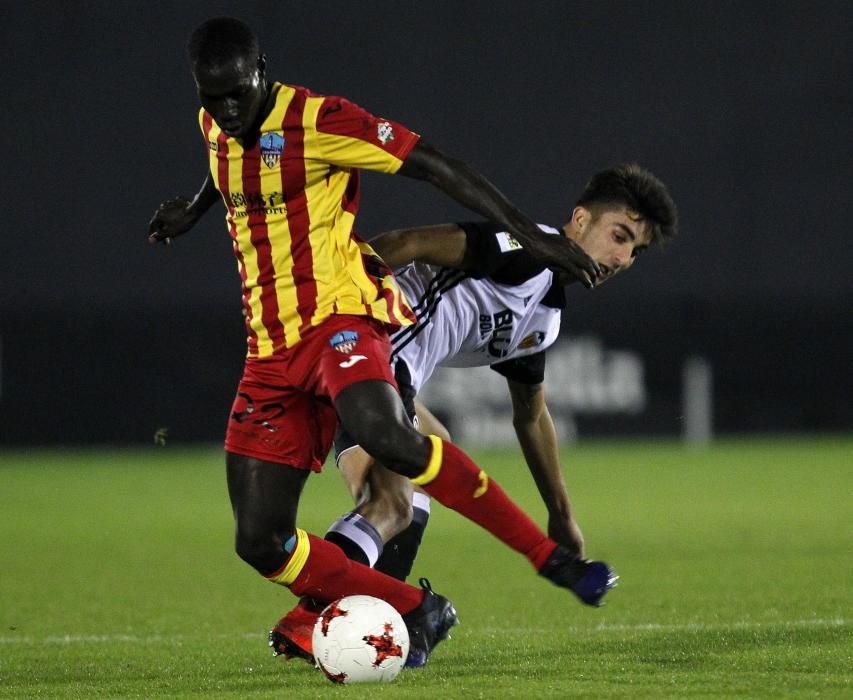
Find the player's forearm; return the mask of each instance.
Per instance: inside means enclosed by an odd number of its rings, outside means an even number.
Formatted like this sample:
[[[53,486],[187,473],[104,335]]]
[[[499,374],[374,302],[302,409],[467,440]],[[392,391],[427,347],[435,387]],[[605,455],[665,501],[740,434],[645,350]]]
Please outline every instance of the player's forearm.
[[[571,519],[571,504],[560,461],[558,441],[553,421],[546,408],[537,418],[514,418],[514,426],[522,452],[539,491],[541,497],[550,515],[567,519]]]
[[[373,248],[391,268],[397,268],[414,261],[449,267],[460,267],[464,258],[466,246],[465,232],[455,224],[442,224],[433,226],[397,230],[382,234],[370,242]]]
[[[195,220],[200,219],[220,197],[212,178],[210,172],[208,172],[201,187],[189,205],[188,210],[193,216]]]
[[[514,206],[503,193],[481,174],[462,161],[447,156],[430,145],[420,141],[407,158],[399,172],[404,175],[428,181],[465,207],[502,226],[511,233],[524,245],[545,235],[533,221]]]

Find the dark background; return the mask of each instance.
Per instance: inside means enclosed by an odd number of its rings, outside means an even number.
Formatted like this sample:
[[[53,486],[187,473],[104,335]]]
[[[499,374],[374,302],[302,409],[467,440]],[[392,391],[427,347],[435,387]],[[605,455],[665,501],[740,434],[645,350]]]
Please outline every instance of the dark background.
[[[377,114],[398,120],[481,170],[536,220],[561,224],[590,173],[615,162],[637,160],[668,183],[680,209],[682,234],[665,253],[651,252],[625,277],[593,292],[572,289],[565,333],[595,332],[608,345],[633,349],[644,357],[651,404],[646,414],[612,422],[580,417],[581,432],[676,433],[681,365],[688,354],[706,355],[714,367],[716,428],[722,432],[853,429],[851,229],[853,166],[853,4],[847,2],[438,2],[179,2],[0,3],[2,44],[3,254],[0,258],[0,440],[5,444],[149,442],[156,428],[169,425],[174,440],[219,440],[241,366],[244,346],[236,268],[218,204],[192,233],[167,250],[145,244],[147,221],[162,198],[193,194],[202,181],[207,159],[196,121],[197,101],[183,47],[194,25],[216,14],[235,14],[258,32],[272,78],[347,97]],[[470,217],[430,186],[400,177],[366,175],[357,229],[368,237],[390,228]]]

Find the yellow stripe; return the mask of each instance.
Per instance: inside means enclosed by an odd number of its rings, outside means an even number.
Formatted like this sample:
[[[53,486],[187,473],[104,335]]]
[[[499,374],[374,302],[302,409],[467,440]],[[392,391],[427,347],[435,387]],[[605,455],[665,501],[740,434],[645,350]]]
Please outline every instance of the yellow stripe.
[[[316,308],[310,321],[313,326],[318,325],[332,313],[339,294],[339,287],[349,281],[345,270],[346,262],[338,253],[338,238],[348,239],[351,231],[352,221],[345,222],[343,232],[339,230],[344,213],[341,209],[341,201],[350,178],[350,171],[333,167],[318,153],[316,121],[325,97],[308,97],[305,102],[302,118],[306,205],[310,222],[309,238],[313,263],[313,276],[316,287]]]
[[[489,483],[489,479],[487,474],[481,469],[478,476],[480,484],[473,494],[473,498],[478,498],[485,494],[488,489]]]
[[[332,313],[365,315],[365,304],[374,301],[377,292],[363,271],[360,250],[351,236],[355,216],[341,207],[342,199],[354,176],[350,169],[331,165],[321,145],[325,137],[317,131],[316,123],[320,109],[326,98],[314,98],[307,99],[303,116],[304,146],[306,165],[306,185],[305,194],[311,222],[310,238],[314,264],[314,275],[317,292],[317,307],[311,321],[313,325],[318,325]],[[387,320],[386,314],[379,319]]]
[[[342,168],[356,168],[386,173],[396,173],[402,165],[403,161],[394,155],[385,151],[377,145],[365,140],[351,136],[316,131],[316,145],[323,159]]]
[[[268,577],[268,580],[281,585],[288,586],[295,580],[303,568],[307,560],[310,553],[310,543],[307,533],[303,530],[296,528],[297,543],[286,564],[281,572]]]
[[[261,164],[261,176],[262,190],[269,201],[270,195],[274,195],[273,200],[282,211],[268,212],[266,218],[272,261],[276,274],[273,282],[279,310],[278,319],[284,329],[286,346],[291,347],[300,341],[297,291],[292,275],[291,236],[282,190],[281,160],[273,169]],[[293,89],[282,86],[273,110],[264,122],[264,127],[270,131],[282,133],[282,122],[295,94]]]
[[[246,276],[246,285],[250,290],[248,304],[252,315],[251,326],[258,337],[259,354],[263,355],[259,348],[271,346],[261,320],[260,289],[255,285],[258,272],[256,252],[250,241],[250,234],[245,217],[232,219],[230,214],[226,214],[226,225],[230,228],[233,220],[236,238],[233,244],[234,250],[242,255]],[[242,156],[243,150],[238,141],[229,138],[228,143],[228,188],[230,193],[243,193],[242,173]],[[217,152],[209,149],[210,172],[219,190],[219,170]],[[217,124],[213,120],[208,141],[216,141],[221,132]],[[199,119],[203,129],[203,110],[200,110]],[[238,261],[238,272],[240,266]]]
[[[381,281],[381,289],[391,291],[391,298],[388,302],[381,294],[380,290],[376,290],[374,285],[363,272],[363,265],[360,260],[354,271],[359,274],[353,278],[362,283],[367,291],[362,294],[370,294],[376,299],[369,304],[373,316],[383,320],[389,320],[393,317],[397,319],[402,326],[411,325],[412,321],[408,319],[406,313],[412,314],[408,301],[399,287],[393,275],[387,275]],[[379,256],[367,242],[358,242],[359,255],[366,255]]]
[[[420,486],[426,485],[432,482],[438,475],[442,466],[443,456],[443,444],[440,438],[434,435],[430,435],[429,438],[432,443],[433,449],[429,462],[424,472],[420,475],[412,479],[413,483]]]
[[[272,343],[262,319],[261,288],[258,284],[259,268],[257,251],[251,241],[251,232],[246,214],[245,207],[240,206],[233,218],[227,216],[229,224],[233,221],[236,233],[236,245],[242,255],[246,276],[245,285],[249,290],[248,303],[251,313],[251,327],[257,337],[258,353],[262,357],[272,353]],[[231,195],[238,198],[244,193],[243,172],[243,148],[236,139],[228,139],[228,188]]]
[[[408,313],[412,314],[411,308],[403,292],[396,283],[393,277],[386,277],[383,281],[382,286],[392,290],[393,294],[392,309],[393,313],[402,326],[407,326],[413,323],[403,311],[404,306]]]

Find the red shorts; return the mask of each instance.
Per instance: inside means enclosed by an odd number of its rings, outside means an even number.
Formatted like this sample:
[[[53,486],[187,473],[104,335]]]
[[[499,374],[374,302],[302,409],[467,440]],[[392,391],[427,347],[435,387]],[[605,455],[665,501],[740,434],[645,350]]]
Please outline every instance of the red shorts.
[[[334,316],[307,332],[297,345],[269,358],[247,358],[228,423],[225,446],[228,451],[297,468],[320,471],[330,449],[337,425],[337,416],[332,403],[340,391],[354,383],[367,380],[383,380],[397,387],[389,362],[391,347],[387,332],[382,324],[366,317],[352,316]]]

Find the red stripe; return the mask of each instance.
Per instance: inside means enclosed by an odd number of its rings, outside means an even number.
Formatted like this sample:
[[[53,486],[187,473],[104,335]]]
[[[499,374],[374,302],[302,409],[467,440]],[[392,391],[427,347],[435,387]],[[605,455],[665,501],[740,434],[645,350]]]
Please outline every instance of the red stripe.
[[[404,162],[420,137],[398,122],[386,119],[378,118],[361,107],[341,97],[327,96],[324,101],[319,112],[317,127],[318,132],[354,138],[370,143]],[[379,138],[379,124],[387,124],[393,137],[383,143]]]
[[[408,304],[408,302],[402,292],[398,292],[397,295],[399,302],[400,308],[403,313],[404,317],[412,323],[417,323],[417,318],[415,314],[411,309]],[[393,306],[388,308],[393,309]]]
[[[304,131],[302,122],[307,93],[297,89],[285,114],[282,127],[287,139],[285,146],[287,157],[282,157],[281,164],[282,187],[287,205],[287,218],[291,236],[292,274],[297,296],[297,310],[300,320],[300,334],[310,327],[311,319],[317,306],[317,285],[315,280],[313,254],[309,237],[310,227],[310,218],[305,190],[306,178],[304,155]]]
[[[265,201],[261,186],[260,170],[262,161],[260,155],[260,144],[257,140],[253,147],[242,155],[242,184],[248,215],[247,220],[252,244],[256,252],[258,275],[256,283],[260,288],[261,320],[273,344],[274,350],[283,347],[285,338],[284,328],[279,318],[279,307],[277,293],[275,286],[275,272],[272,257],[268,226],[266,222]]]
[[[386,287],[383,287],[380,291],[380,296],[385,300],[390,322],[397,326],[401,326],[404,324],[394,311],[394,305],[395,297],[400,296],[395,294],[393,290]],[[416,321],[416,317],[408,310],[406,305],[400,302],[400,307],[406,317],[412,321]]]
[[[257,336],[251,326],[252,312],[248,302],[248,294],[246,290],[246,271],[245,262],[236,240],[236,227],[232,217],[228,233],[232,240],[232,246],[239,265],[239,269],[242,283],[242,303],[245,314],[247,334],[247,341],[249,354],[256,355],[258,346]],[[217,140],[217,171],[216,175],[219,189],[223,196],[229,215],[233,217],[234,209],[230,196],[227,136],[220,131]],[[210,140],[210,134],[213,124],[212,116],[205,111],[203,118],[204,133],[209,146]]]
[[[357,212],[359,204],[359,191],[360,173],[356,168],[350,171],[350,177],[342,197],[341,206],[342,210],[352,214],[354,217]]]

